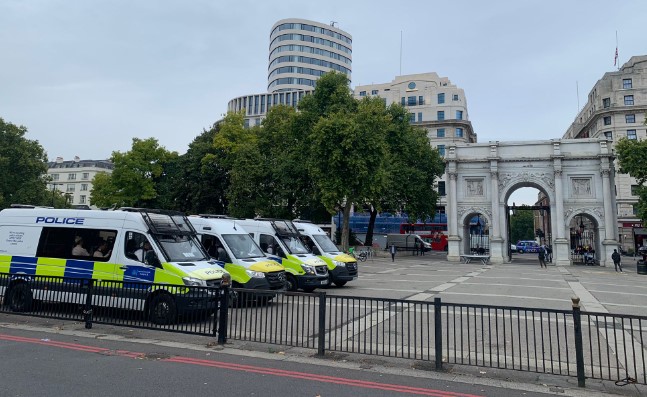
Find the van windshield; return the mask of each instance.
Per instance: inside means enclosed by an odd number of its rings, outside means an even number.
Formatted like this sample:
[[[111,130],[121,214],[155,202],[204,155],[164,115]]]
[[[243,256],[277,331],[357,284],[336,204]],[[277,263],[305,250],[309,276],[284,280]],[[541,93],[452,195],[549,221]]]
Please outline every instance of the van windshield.
[[[308,249],[302,244],[301,240],[297,237],[281,237],[281,241],[285,244],[290,254],[305,254],[309,253]]]
[[[235,257],[239,259],[265,257],[263,253],[253,240],[248,234],[226,234],[222,236],[225,242]]]
[[[339,252],[339,249],[337,247],[331,240],[327,235],[313,235],[312,237],[314,238],[323,251],[324,252]]]
[[[164,235],[158,237],[158,241],[161,245],[163,250],[168,257],[168,261],[173,262],[198,261],[204,261],[208,260],[203,249],[194,236],[180,236]]]

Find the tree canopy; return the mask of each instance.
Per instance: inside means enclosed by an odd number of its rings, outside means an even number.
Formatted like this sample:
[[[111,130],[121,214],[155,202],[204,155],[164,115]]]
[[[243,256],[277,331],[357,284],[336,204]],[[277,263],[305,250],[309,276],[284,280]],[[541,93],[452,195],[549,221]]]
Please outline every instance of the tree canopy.
[[[53,196],[47,191],[47,155],[38,141],[26,139],[27,128],[23,126],[17,126],[0,118],[0,209],[15,204],[52,205]]]
[[[638,188],[635,192],[639,198],[636,214],[643,222],[647,222],[647,188],[646,184],[647,180],[647,140],[630,140],[624,137],[616,144],[615,148],[618,158],[621,173],[626,173],[637,180]]]

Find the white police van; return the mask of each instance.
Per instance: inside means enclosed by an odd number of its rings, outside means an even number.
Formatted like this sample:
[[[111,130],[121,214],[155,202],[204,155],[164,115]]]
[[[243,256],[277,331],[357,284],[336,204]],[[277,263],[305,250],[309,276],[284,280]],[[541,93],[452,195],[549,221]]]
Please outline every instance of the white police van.
[[[3,209],[0,213],[0,292],[5,304],[15,311],[28,311],[35,300],[51,300],[51,294],[66,287],[73,280],[95,280],[95,304],[106,306],[144,310],[151,321],[160,324],[173,323],[180,314],[198,311],[212,311],[218,305],[214,293],[197,299],[186,286],[216,287],[230,284],[230,275],[209,257],[197,239],[196,232],[183,214],[173,211],[127,208],[112,211],[55,209],[33,207]],[[38,276],[48,277],[48,285],[37,282]],[[67,295],[67,299],[79,299]]]

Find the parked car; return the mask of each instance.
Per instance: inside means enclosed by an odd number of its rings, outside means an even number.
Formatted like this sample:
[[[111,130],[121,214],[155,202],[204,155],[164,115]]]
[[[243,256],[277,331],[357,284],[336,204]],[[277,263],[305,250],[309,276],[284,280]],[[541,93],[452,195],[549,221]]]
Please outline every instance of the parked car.
[[[517,252],[522,253],[537,253],[539,250],[539,245],[536,241],[532,240],[521,240],[516,243]]]
[[[511,252],[515,253],[519,251],[517,251],[517,246],[515,244],[511,244]]]

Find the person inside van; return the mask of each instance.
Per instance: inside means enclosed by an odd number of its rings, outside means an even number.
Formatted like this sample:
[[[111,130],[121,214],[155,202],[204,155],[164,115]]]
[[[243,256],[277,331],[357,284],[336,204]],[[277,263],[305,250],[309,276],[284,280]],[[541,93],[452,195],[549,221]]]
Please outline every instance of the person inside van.
[[[141,248],[137,249],[134,253],[134,254],[140,262],[144,262],[144,259],[147,251],[151,251],[152,247],[148,240],[145,240],[143,243]]]
[[[107,242],[102,240],[98,247],[96,251],[94,252],[93,257],[100,258],[109,258],[111,254],[111,250],[108,248],[108,244]]]
[[[75,239],[75,244],[72,250],[72,255],[75,256],[90,256],[89,252],[83,247],[83,240],[81,236],[76,236]]]

